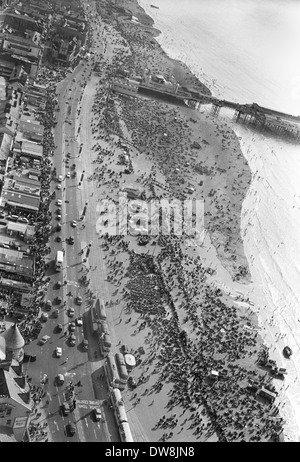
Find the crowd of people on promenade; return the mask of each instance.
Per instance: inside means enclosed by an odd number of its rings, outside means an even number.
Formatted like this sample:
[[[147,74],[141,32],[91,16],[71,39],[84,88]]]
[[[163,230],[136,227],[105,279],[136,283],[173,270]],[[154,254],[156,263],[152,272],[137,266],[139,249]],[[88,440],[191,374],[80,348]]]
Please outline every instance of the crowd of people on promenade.
[[[221,441],[267,441],[282,431],[282,420],[277,417],[278,408],[262,400],[258,400],[249,393],[247,386],[255,381],[260,386],[272,387],[270,376],[257,368],[256,361],[259,351],[258,333],[249,316],[242,318],[233,304],[228,302],[220,290],[207,283],[208,269],[204,268],[199,257],[193,258],[182,251],[183,243],[179,236],[155,236],[159,249],[152,257],[151,238],[144,254],[135,252],[125,236],[106,236],[101,240],[104,250],[108,251],[105,258],[109,271],[108,280],[116,285],[125,307],[125,315],[138,311],[143,318],[134,332],[150,328],[151,334],[147,339],[151,353],[140,364],[153,368],[159,376],[155,383],[146,390],[146,394],[160,393],[166,383],[174,383],[167,404],[169,410],[179,405],[185,410],[189,409],[193,414],[189,423],[197,438],[216,432]],[[108,103],[108,82],[113,74],[113,67],[103,63],[103,77],[99,81],[97,94],[93,107],[94,114],[92,129],[95,138],[100,142],[93,147],[98,156],[94,172],[90,179],[103,185],[108,173],[109,177],[106,199],[112,199],[118,188],[120,175],[113,167],[118,141],[125,135],[116,122],[112,131],[111,121],[117,116],[112,103]],[[148,143],[145,127],[148,102],[130,102],[133,106],[144,112],[144,117],[126,118],[127,129],[137,136],[129,141],[136,146],[141,144],[140,132]],[[178,420],[167,417],[158,422],[157,427],[172,429],[172,438],[174,430],[181,431]],[[167,130],[151,119],[155,118],[151,109],[151,117],[147,119],[149,132],[153,131],[162,139]],[[182,126],[178,124],[178,129],[165,137],[180,139]],[[152,197],[157,198],[162,194],[144,181],[144,185],[148,187]],[[145,147],[154,163],[156,159],[151,145]],[[210,374],[213,369],[219,372],[219,381],[212,380]],[[127,285],[120,290],[121,282],[124,277],[130,277]],[[166,148],[166,142],[160,142],[155,148]],[[147,375],[139,377],[139,383],[145,383]],[[127,259],[117,257],[125,252],[129,255]],[[163,441],[169,437],[169,433],[162,436]],[[149,370],[149,376],[155,372]],[[173,143],[167,149],[172,149]],[[103,147],[104,140],[107,147]]]

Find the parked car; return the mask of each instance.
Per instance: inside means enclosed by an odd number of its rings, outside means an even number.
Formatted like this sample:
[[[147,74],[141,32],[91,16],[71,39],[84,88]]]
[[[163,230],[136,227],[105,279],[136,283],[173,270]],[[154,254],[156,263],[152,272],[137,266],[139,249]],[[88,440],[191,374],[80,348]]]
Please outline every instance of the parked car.
[[[70,236],[68,240],[68,241],[70,245],[74,244],[74,237],[72,236]]]
[[[47,300],[45,304],[45,307],[47,311],[50,311],[52,307],[52,302],[51,300]]]
[[[69,328],[70,332],[74,332],[76,328],[75,324],[76,323],[72,322],[69,324]]]
[[[48,320],[48,314],[46,313],[42,313],[41,318],[42,321],[45,322]]]
[[[35,356],[37,355],[33,355],[27,354],[25,353],[23,357],[23,361],[24,363],[27,362],[35,362],[37,357]]]
[[[70,178],[71,174],[69,171],[66,173],[66,178]]]
[[[61,324],[57,324],[56,329],[57,332],[59,333],[63,331],[63,326]]]
[[[62,227],[62,226],[59,222],[56,227],[56,228],[57,231],[61,231]]]
[[[62,200],[58,199],[60,200],[57,200],[57,204],[56,202],[57,206],[61,206],[62,204]]]
[[[64,176],[60,175],[58,177],[58,182],[62,182],[63,181],[63,177]]]
[[[61,281],[57,281],[56,286],[57,288],[61,288],[62,285]]]
[[[70,307],[72,308],[69,308],[69,317],[74,317],[75,313],[75,312],[74,308]]]
[[[44,345],[50,338],[50,336],[46,335],[45,335],[40,339],[39,343],[42,345]]]
[[[59,314],[59,310],[57,309],[56,308],[53,312],[53,316],[56,318],[58,318]]]
[[[56,304],[61,304],[62,302],[62,298],[59,296],[57,296],[55,300],[56,302]]]
[[[69,337],[69,342],[70,346],[75,346],[76,344],[76,336],[73,334],[72,333]]]
[[[127,344],[123,344],[121,347],[121,350],[123,354],[127,354],[129,352]]]
[[[58,184],[57,185],[57,189],[60,190],[61,190],[62,186],[60,183]]]
[[[102,418],[102,413],[100,409],[101,408],[94,408],[93,411],[94,417],[96,421],[100,421]]]
[[[78,326],[82,326],[83,324],[83,322],[82,317],[78,317],[76,320],[77,327]]]
[[[57,385],[63,385],[65,380],[64,377],[64,375],[62,374],[58,374],[56,378],[56,381]]]
[[[60,347],[56,347],[55,353],[58,358],[62,356],[62,348]]]
[[[81,296],[77,296],[75,300],[75,302],[78,304],[76,305],[81,305],[82,303],[82,297]]]
[[[88,342],[85,338],[82,342],[82,347],[84,351],[88,351]]]
[[[76,227],[77,225],[77,221],[75,220],[74,219],[71,223],[72,227]]]
[[[137,384],[134,376],[129,376],[128,379],[128,383],[130,387],[135,388],[137,387]]]
[[[61,242],[62,240],[61,236],[59,235],[57,235],[55,239],[56,242]]]

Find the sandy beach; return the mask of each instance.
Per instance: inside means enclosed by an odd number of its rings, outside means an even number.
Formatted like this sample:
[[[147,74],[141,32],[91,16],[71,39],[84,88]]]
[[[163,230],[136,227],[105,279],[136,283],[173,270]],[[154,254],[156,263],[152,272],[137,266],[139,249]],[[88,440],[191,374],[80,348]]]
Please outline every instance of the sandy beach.
[[[90,226],[99,226],[99,261],[96,255],[90,257],[92,290],[106,301],[110,331],[113,342],[113,352],[118,352],[121,344],[127,344],[138,360],[134,373],[138,386],[133,390],[127,389],[122,392],[134,441],[269,441],[278,439],[283,424],[277,398],[274,403],[253,395],[253,389],[265,386],[274,391],[274,380],[266,368],[258,367],[258,361],[269,356],[260,333],[257,315],[259,296],[252,283],[242,241],[241,218],[246,216],[244,201],[252,179],[249,165],[242,152],[239,139],[228,124],[205,109],[198,111],[189,107],[139,95],[135,98],[126,98],[111,91],[110,86],[118,68],[123,67],[133,76],[143,75],[145,69],[170,77],[180,84],[209,92],[184,65],[167,57],[155,40],[159,31],[151,29],[152,21],[134,1],[118,1],[117,5],[99,1],[97,15],[94,2],[85,8],[89,15],[93,12],[94,49],[93,62],[98,64],[100,72],[94,72],[85,87],[78,123],[81,130],[78,138],[85,161],[85,178],[82,186],[87,191],[89,203],[86,219]],[[191,241],[190,236],[170,234],[142,238],[129,234],[105,235],[104,224],[110,215],[99,215],[99,205],[114,203],[120,214],[119,193],[130,185],[140,189],[145,203],[154,200],[204,200],[204,218],[205,230],[203,242]],[[125,143],[130,160],[130,171],[126,173],[120,158]],[[265,329],[265,337],[276,332],[271,322]],[[279,350],[269,355],[274,359],[280,361]],[[218,371],[218,380],[213,379],[212,371]]]

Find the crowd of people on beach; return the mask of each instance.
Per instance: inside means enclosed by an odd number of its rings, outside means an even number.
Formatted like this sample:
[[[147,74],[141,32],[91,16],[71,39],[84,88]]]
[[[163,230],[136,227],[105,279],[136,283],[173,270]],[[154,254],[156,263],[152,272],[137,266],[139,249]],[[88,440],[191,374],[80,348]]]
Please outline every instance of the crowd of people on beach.
[[[171,234],[167,236],[153,236],[144,247],[144,252],[138,251],[128,236],[100,236],[109,273],[107,280],[116,286],[116,301],[124,303],[126,316],[134,312],[140,313],[141,322],[136,325],[134,334],[144,329],[149,331],[146,339],[148,355],[141,360],[141,366],[147,367],[149,374],[143,372],[139,379],[138,384],[145,384],[153,374],[159,374],[154,383],[143,392],[147,395],[160,393],[166,383],[174,384],[167,403],[168,410],[180,405],[184,412],[189,409],[192,413],[189,424],[194,430],[196,438],[208,437],[216,432],[220,441],[265,441],[275,438],[281,433],[283,421],[278,415],[278,408],[274,405],[251,395],[247,386],[254,382],[261,386],[272,387],[270,376],[258,368],[256,362],[259,353],[260,341],[254,320],[249,313],[243,315],[223,293],[208,282],[209,268],[204,267],[199,256],[190,256],[184,247],[182,238]],[[102,143],[93,147],[98,156],[96,170],[91,179],[102,186],[105,174],[109,174],[105,198],[113,200],[122,176],[113,166],[119,139],[126,138],[127,142],[147,155],[153,163],[152,180],[156,171],[165,173],[168,193],[149,181],[149,176],[140,176],[140,180],[149,197],[158,199],[170,193],[182,198],[185,181],[189,180],[189,165],[183,165],[182,161],[189,162],[188,157],[194,154],[189,145],[180,143],[186,128],[180,120],[180,109],[171,109],[159,101],[139,100],[121,101],[123,124],[115,122],[117,111],[114,97],[109,94],[108,83],[115,76],[114,62],[111,66],[103,62],[102,73],[93,107],[94,116],[92,127],[94,136]],[[179,428],[178,418],[163,417],[158,420],[155,428],[171,428],[172,432],[161,435],[163,441],[175,436],[174,430],[183,431],[185,423]],[[135,72],[142,71],[146,56],[138,57],[133,52],[129,61],[134,64]],[[160,159],[162,153],[173,151],[176,144],[175,154],[172,159],[172,176],[166,158]],[[219,375],[218,381],[211,378],[211,370],[217,370]],[[135,40],[130,33],[125,36],[126,44]],[[133,397],[137,405],[141,398],[135,393]],[[180,175],[174,172],[176,167],[180,167]],[[124,278],[128,281],[125,287],[122,283]],[[124,124],[130,137],[124,132]],[[103,148],[104,140],[108,148]],[[116,56],[122,53],[118,49]],[[135,46],[140,46],[137,39]],[[179,177],[185,178],[181,183]]]

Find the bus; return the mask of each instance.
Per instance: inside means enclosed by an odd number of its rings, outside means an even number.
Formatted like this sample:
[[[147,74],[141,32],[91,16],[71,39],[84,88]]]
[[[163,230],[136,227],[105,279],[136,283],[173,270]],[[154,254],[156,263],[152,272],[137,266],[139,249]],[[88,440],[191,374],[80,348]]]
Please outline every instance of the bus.
[[[95,307],[95,316],[100,322],[100,320],[104,320],[105,321],[107,319],[105,306],[105,302],[102,300],[97,299]]]
[[[116,353],[115,358],[116,356],[116,363],[118,367],[119,376],[120,378],[120,383],[123,383],[121,384],[126,385],[128,380],[128,374],[123,354],[119,353]]]
[[[107,358],[105,365],[105,370],[107,383],[109,387],[117,388],[121,388],[120,385],[120,379],[115,360],[113,355],[108,355]]]
[[[55,269],[56,271],[60,271],[62,269],[63,261],[63,251],[57,251],[55,263]]]
[[[130,427],[128,422],[123,422],[119,424],[119,432],[122,442],[134,442],[134,440],[131,432]]]

